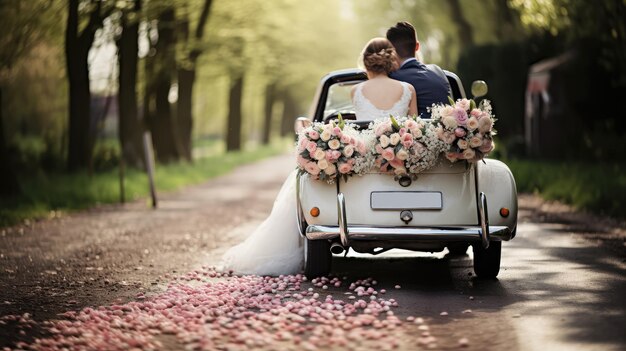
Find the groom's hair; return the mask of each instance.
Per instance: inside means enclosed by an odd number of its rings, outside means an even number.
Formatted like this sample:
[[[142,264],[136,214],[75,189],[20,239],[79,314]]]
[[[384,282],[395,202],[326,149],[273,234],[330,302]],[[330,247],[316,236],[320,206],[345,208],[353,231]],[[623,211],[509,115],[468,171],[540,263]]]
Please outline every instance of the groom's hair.
[[[386,33],[387,39],[392,43],[395,48],[397,53],[400,58],[415,57],[415,50],[417,42],[417,36],[414,27],[409,22],[403,21],[404,22],[399,22],[394,26],[389,28]]]

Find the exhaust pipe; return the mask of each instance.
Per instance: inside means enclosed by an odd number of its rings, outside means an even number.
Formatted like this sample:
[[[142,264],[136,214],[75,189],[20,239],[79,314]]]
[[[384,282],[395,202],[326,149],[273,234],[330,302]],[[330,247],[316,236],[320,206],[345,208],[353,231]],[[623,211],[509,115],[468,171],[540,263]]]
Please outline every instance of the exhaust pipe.
[[[345,248],[340,244],[335,242],[336,243],[332,243],[330,247],[330,252],[333,254],[338,255],[344,252]]]

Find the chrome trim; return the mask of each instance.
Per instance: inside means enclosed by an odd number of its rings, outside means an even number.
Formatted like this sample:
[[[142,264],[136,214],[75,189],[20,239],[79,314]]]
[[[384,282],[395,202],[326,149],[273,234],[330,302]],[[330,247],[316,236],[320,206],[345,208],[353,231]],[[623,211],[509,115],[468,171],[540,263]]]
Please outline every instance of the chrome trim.
[[[307,224],[304,215],[300,199],[301,185],[301,176],[302,174],[299,170],[296,177],[296,193],[297,219],[298,229],[301,236],[304,237],[307,228]]]
[[[469,242],[482,241],[482,228],[472,226],[432,227],[380,227],[358,226],[347,226],[348,239],[352,241],[386,241],[401,240],[414,241],[465,241]],[[340,227],[336,226],[310,225],[306,230],[306,236],[309,240],[334,239],[340,237],[341,233]],[[512,237],[512,232],[507,226],[491,226],[489,229],[490,240],[499,241],[509,241]]]
[[[349,232],[347,224],[345,201],[344,193],[339,192],[337,195],[338,220],[339,235],[342,246],[347,247],[349,246]],[[307,230],[308,233],[308,227]]]
[[[483,247],[486,249],[489,247],[490,236],[489,225],[488,213],[487,200],[486,196],[484,192],[480,192],[479,213],[479,221],[481,228],[481,238]]]

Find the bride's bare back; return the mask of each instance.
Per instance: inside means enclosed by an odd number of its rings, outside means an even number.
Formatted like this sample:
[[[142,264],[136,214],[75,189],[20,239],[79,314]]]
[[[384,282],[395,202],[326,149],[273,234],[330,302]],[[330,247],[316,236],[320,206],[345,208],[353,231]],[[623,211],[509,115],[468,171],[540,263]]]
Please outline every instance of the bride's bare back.
[[[400,82],[389,78],[385,75],[375,75],[367,81],[356,85],[352,88],[351,94],[357,114],[357,119],[372,119],[381,118],[389,114],[398,115],[413,115],[417,113],[417,107],[416,94],[414,88],[409,84]]]

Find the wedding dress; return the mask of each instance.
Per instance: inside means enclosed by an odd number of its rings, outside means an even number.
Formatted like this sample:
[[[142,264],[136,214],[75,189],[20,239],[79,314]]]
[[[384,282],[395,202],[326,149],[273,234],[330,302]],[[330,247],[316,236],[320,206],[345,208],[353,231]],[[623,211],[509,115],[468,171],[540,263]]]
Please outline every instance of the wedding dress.
[[[297,171],[293,171],[287,178],[274,202],[273,208],[270,214],[260,226],[243,242],[229,249],[224,255],[222,261],[223,270],[231,270],[239,274],[274,275],[299,273],[303,267],[303,254],[302,239],[298,232],[296,216],[296,195],[295,184]],[[391,109],[381,110],[375,107],[361,92],[362,85],[357,86],[353,102],[357,120],[371,120],[381,118],[387,118],[390,114],[396,116],[405,116],[408,112],[411,93],[407,83],[402,82],[403,88],[403,94]]]
[[[358,84],[355,89],[353,102],[355,114],[357,120],[372,120],[382,118],[386,118],[391,115],[396,116],[404,116],[408,113],[409,105],[412,95],[409,86],[411,84],[404,82],[399,82],[402,84],[403,92],[399,100],[389,109],[382,110],[377,108],[368,98],[364,96],[362,92],[363,84]]]

